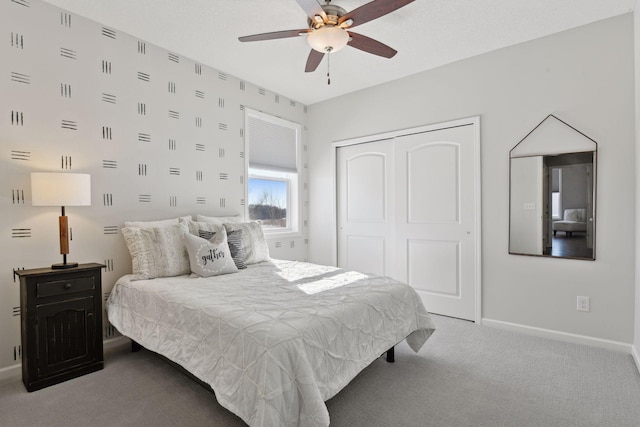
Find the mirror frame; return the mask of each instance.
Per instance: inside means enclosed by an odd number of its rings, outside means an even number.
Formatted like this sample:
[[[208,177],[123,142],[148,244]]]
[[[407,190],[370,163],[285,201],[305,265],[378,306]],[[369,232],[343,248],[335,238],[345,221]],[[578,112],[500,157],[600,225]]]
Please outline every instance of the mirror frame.
[[[553,258],[587,260],[592,261],[596,259],[596,211],[597,159],[598,145],[596,141],[552,114],[550,114],[536,126],[509,151],[509,232],[508,253],[512,255],[520,255]],[[512,239],[514,216],[512,204],[514,200],[513,165],[514,159],[540,157],[539,166],[544,168],[545,161],[553,157],[571,154],[578,155],[582,153],[592,153],[592,164],[591,217],[586,220],[591,223],[592,256],[572,256],[547,254],[544,245],[545,233],[553,240],[551,208],[540,199],[542,220],[540,225],[536,219],[536,226],[541,225],[535,233],[543,233],[539,237],[543,243],[541,253],[512,252]],[[531,204],[535,210],[535,204]],[[542,169],[539,174],[542,176]]]

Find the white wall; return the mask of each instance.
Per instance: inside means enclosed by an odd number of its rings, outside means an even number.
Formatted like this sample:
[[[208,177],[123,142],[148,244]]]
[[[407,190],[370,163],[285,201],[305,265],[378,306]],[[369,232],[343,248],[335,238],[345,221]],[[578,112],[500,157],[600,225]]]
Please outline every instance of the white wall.
[[[26,2],[0,1],[0,28],[6,37],[0,45],[0,213],[2,224],[0,236],[0,269],[3,279],[0,289],[0,377],[4,367],[17,365],[20,360],[20,310],[19,287],[12,269],[45,267],[61,260],[57,243],[59,208],[32,207],[29,174],[33,171],[68,171],[90,173],[92,177],[92,206],[67,208],[72,237],[69,261],[105,263],[102,291],[106,300],[116,280],[131,270],[131,260],[120,232],[123,221],[157,219],[200,214],[211,216],[242,213],[245,207],[244,106],[305,125],[307,114],[304,105],[111,28],[70,13],[39,0]],[[306,259],[306,230],[303,226],[301,236],[269,239],[269,248],[275,258]],[[111,337],[115,331],[104,317],[104,337]],[[306,170],[302,170],[302,184],[306,188]],[[306,205],[308,192],[304,190],[301,202]],[[75,130],[60,124],[73,121]],[[307,223],[305,206],[302,221]]]
[[[640,0],[637,0],[634,14],[635,30],[634,34],[635,38],[635,91],[636,123],[635,121],[636,131],[635,137],[636,145],[636,153],[635,157],[636,161],[636,253],[635,262],[636,268],[635,313],[634,356],[639,372],[640,370],[640,115],[637,113],[640,112],[640,9]]]
[[[634,252],[635,242],[634,79],[633,14],[629,14],[493,52],[311,106],[308,119],[310,187],[310,261],[322,263],[334,262],[333,194],[328,190],[334,186],[331,147],[333,141],[477,115],[481,115],[483,318],[627,343],[634,340]],[[551,112],[599,142],[597,221],[597,261],[584,261],[508,255],[508,151]],[[576,312],[577,295],[591,296],[591,313]],[[398,54],[421,54],[415,51]]]

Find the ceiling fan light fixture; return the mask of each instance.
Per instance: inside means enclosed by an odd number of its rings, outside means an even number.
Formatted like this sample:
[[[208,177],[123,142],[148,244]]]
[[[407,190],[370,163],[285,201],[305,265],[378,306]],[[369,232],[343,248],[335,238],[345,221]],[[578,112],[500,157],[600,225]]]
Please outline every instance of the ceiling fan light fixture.
[[[331,53],[336,52],[346,46],[349,41],[349,35],[347,31],[338,26],[324,26],[309,33],[308,38],[309,45],[316,51],[324,53],[331,52]]]

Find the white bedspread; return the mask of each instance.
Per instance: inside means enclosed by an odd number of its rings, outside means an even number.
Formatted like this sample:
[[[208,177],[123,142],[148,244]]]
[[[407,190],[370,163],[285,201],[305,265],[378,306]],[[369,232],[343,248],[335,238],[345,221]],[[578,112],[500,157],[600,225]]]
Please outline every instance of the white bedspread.
[[[239,416],[251,426],[329,426],[329,415],[324,402],[336,394],[364,368],[388,349],[405,339],[416,353],[435,329],[419,297],[411,287],[391,279],[302,262],[274,260],[253,265],[239,273],[206,278],[183,276],[149,280],[131,281],[129,275],[119,279],[108,300],[108,320],[124,335],[179,364],[212,387],[219,403]]]

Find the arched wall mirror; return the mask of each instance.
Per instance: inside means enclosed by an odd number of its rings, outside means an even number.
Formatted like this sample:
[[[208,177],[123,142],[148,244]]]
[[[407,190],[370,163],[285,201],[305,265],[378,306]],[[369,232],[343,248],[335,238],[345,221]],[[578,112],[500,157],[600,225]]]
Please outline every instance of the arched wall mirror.
[[[553,115],[549,115],[518,143],[510,152],[510,203],[509,254],[595,260],[596,224],[595,218],[597,142]]]

